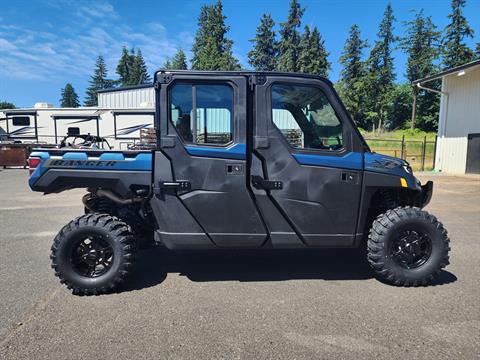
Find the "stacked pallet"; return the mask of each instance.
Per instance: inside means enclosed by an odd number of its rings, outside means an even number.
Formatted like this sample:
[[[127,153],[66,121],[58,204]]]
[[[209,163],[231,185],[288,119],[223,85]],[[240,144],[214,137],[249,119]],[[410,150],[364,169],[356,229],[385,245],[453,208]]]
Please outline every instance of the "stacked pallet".
[[[154,128],[146,128],[140,130],[140,141],[135,144],[132,148],[139,150],[148,150],[155,149],[156,147],[156,140],[157,142],[156,133],[156,129]]]

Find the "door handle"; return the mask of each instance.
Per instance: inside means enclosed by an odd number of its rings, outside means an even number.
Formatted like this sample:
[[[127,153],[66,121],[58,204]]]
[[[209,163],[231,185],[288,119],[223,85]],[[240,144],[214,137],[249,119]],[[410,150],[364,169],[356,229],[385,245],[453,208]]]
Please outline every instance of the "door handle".
[[[341,180],[344,182],[356,184],[357,182],[358,176],[356,173],[350,172],[342,172],[341,176]]]
[[[283,189],[283,182],[279,181],[271,180],[266,180],[259,176],[255,175],[256,176],[251,176],[252,185],[257,189],[262,190],[279,190]]]
[[[160,193],[163,189],[163,191],[167,190],[180,191],[187,191],[191,189],[191,183],[188,181],[181,180],[179,181],[159,182],[159,187],[157,188],[156,189],[155,193]]]

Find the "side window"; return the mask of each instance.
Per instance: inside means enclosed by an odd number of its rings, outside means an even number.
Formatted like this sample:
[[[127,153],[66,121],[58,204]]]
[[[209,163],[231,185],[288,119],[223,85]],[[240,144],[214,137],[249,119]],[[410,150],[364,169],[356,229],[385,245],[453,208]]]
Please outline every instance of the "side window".
[[[197,85],[193,84],[176,84],[171,91],[171,120],[178,133],[186,143],[197,144],[225,145],[233,140],[233,90],[230,86],[221,84]]]
[[[28,116],[14,116],[16,117],[12,117],[12,125],[15,126],[30,126],[30,117]]]
[[[337,150],[343,148],[342,125],[326,96],[320,89],[315,87],[289,84],[274,84],[272,87],[272,120],[291,146],[302,149],[316,149]]]
[[[186,143],[193,143],[193,133],[194,129],[192,121],[193,108],[192,89],[192,85],[175,85],[171,91],[171,120],[176,128],[179,135]]]

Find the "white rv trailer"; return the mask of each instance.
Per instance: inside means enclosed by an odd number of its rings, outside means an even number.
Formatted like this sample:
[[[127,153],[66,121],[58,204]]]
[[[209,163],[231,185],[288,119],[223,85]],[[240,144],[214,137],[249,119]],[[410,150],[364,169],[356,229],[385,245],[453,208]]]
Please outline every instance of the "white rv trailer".
[[[104,137],[114,149],[125,149],[130,145],[136,143],[140,138],[140,130],[153,127],[154,117],[154,108],[118,109],[110,109],[94,107],[66,108],[38,107],[40,108],[0,110],[0,140],[18,141],[24,143],[49,144],[57,144],[68,134],[68,128],[78,128],[80,134],[89,134]]]

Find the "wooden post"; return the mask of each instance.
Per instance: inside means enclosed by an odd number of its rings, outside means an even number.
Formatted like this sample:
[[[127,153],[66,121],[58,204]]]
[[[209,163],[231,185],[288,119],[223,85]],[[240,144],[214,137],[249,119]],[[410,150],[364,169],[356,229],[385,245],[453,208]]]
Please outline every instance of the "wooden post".
[[[436,163],[436,159],[437,145],[438,135],[436,135],[435,138],[434,148],[433,161],[433,169],[435,169]]]
[[[424,140],[422,146],[422,154],[421,167],[421,171],[424,171],[425,165],[426,149],[426,136],[424,136]]]
[[[405,135],[402,135],[401,151],[401,158],[404,159],[405,143]]]

